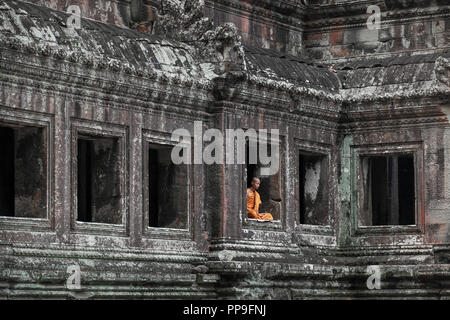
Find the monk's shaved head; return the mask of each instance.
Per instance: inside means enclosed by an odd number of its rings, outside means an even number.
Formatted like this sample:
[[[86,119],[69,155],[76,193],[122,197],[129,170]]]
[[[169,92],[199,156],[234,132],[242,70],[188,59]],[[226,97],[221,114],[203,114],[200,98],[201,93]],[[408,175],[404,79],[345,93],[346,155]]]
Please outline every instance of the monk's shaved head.
[[[254,190],[258,190],[260,185],[260,179],[256,177],[253,177],[251,184],[251,185],[253,189]]]

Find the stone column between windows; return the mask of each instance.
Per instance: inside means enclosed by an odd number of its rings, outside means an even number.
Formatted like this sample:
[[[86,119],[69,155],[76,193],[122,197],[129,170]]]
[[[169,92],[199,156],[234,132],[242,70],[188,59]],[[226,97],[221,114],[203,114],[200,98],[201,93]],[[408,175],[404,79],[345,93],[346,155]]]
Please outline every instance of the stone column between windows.
[[[207,197],[208,207],[212,209],[212,234],[213,238],[217,238],[236,239],[241,238],[242,230],[242,221],[244,212],[242,207],[243,199],[243,183],[244,175],[242,165],[236,164],[226,164],[226,152],[225,148],[226,134],[226,129],[235,129],[237,124],[236,116],[224,109],[228,108],[221,102],[216,102],[215,111],[213,115],[212,128],[219,129],[222,133],[224,137],[224,148],[224,164],[217,164],[207,165],[207,177],[208,185],[205,191],[212,196]]]
[[[130,179],[129,194],[129,223],[130,241],[133,246],[140,246],[142,238],[143,224],[143,165],[142,161],[143,157],[142,125],[143,121],[141,113],[131,112],[131,118],[129,144],[129,175]]]
[[[55,227],[56,233],[59,239],[65,243],[68,239],[70,231],[71,209],[71,202],[73,191],[69,182],[71,179],[71,138],[69,106],[69,102],[65,101],[54,101],[55,109],[55,134],[54,145],[55,155],[54,159],[55,181]]]
[[[445,130],[444,137],[444,145],[445,159],[444,163],[445,169],[445,174],[444,178],[445,184],[445,197],[446,199],[450,199],[450,128],[446,128]]]

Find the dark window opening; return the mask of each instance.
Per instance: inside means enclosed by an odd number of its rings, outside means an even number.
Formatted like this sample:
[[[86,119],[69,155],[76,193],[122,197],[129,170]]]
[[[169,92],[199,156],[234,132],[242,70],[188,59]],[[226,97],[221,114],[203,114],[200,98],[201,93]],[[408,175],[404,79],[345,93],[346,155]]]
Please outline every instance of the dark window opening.
[[[92,183],[93,179],[92,174],[92,148],[93,146],[92,141],[80,139],[78,141],[78,221],[88,222],[92,222]]]
[[[255,146],[247,140],[246,143],[246,176],[247,188],[251,187],[252,178],[256,177],[260,179],[260,186],[258,190],[262,202],[259,208],[259,213],[268,213],[272,214],[274,220],[280,220],[282,207],[280,173],[281,169],[275,174],[266,176],[262,175],[261,170],[263,166],[259,161],[259,150],[258,148],[259,144],[255,144]],[[256,161],[258,163],[250,163],[250,155],[252,151],[257,154]],[[271,146],[269,142],[267,145],[267,156],[271,157]]]
[[[411,225],[415,224],[415,188],[414,157],[411,155],[394,155],[392,156],[380,156],[364,157],[362,160],[364,199],[363,207],[361,211],[363,216],[360,220],[363,225]]]
[[[326,158],[324,155],[317,155],[310,153],[300,152],[299,157],[299,194],[300,224],[317,225],[328,225],[328,194],[327,185],[328,177]]]
[[[77,220],[83,222],[90,222],[114,224],[122,224],[121,205],[120,167],[119,150],[119,138],[91,136],[81,136],[78,138],[77,153],[77,167],[78,171],[77,182]]]
[[[189,185],[188,166],[184,164],[176,165],[172,162],[171,157],[172,147],[160,145],[150,144],[148,152],[148,197],[149,227],[163,228],[186,229],[188,220],[189,194]]]
[[[0,159],[0,166],[3,170],[0,170],[0,215],[5,216],[13,216],[15,211],[14,199],[15,189],[14,172],[15,168],[14,153],[14,131],[12,128],[0,127],[0,147],[2,151]]]
[[[47,202],[46,197],[47,193],[46,189],[47,169],[45,128],[7,124],[2,124],[0,127],[0,199],[0,216],[35,218],[45,218],[47,214],[46,211]]]
[[[247,184],[247,188],[251,187],[252,178],[257,177],[257,163],[250,163],[250,152],[254,152],[257,153],[257,147],[251,150],[250,149],[252,145],[250,145],[247,139],[246,144],[246,162]]]

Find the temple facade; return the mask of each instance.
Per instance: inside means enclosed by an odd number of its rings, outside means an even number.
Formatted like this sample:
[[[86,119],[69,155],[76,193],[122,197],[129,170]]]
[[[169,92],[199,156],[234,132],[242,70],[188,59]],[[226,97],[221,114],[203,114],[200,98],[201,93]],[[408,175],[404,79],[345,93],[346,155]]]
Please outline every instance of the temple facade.
[[[450,1],[446,0],[23,0],[2,0],[0,10],[0,299],[36,298],[87,299],[101,298],[166,299],[315,299],[400,298],[450,299]],[[213,139],[205,133],[229,131],[249,133],[278,130],[279,135],[267,137],[268,147],[278,145],[277,173],[265,175],[267,163],[251,162],[252,139],[247,139],[241,147],[246,156],[242,163],[174,163],[172,153],[179,142],[172,139],[175,131],[184,142],[183,157],[191,160],[199,147],[206,152]],[[247,218],[246,189],[254,176],[260,177],[261,212],[270,212],[275,220],[266,223]]]

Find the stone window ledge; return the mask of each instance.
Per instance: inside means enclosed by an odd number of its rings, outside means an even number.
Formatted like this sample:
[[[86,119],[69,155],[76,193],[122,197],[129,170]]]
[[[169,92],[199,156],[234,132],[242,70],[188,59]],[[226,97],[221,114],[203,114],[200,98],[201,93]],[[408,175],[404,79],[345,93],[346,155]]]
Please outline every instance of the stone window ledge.
[[[51,225],[49,219],[36,218],[12,217],[0,216],[0,230],[11,230],[18,231],[16,230],[27,231],[33,231],[44,232],[51,231]]]
[[[421,228],[417,225],[388,225],[384,226],[358,226],[355,231],[355,235],[376,235],[385,234],[389,235],[400,234],[416,234],[421,233]]]
[[[153,238],[160,239],[164,239],[185,240],[192,240],[192,238],[190,230],[186,229],[167,228],[151,227],[145,227],[144,230],[143,237],[149,239]]]
[[[244,225],[246,228],[253,229],[260,229],[275,230],[279,230],[277,231],[283,230],[283,226],[281,221],[280,220],[268,221],[258,221],[257,219],[247,218],[244,221]]]
[[[295,231],[298,233],[305,233],[319,235],[325,235],[327,236],[334,235],[334,231],[332,227],[331,226],[321,225],[316,225],[300,224],[295,226]]]

